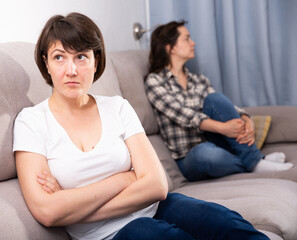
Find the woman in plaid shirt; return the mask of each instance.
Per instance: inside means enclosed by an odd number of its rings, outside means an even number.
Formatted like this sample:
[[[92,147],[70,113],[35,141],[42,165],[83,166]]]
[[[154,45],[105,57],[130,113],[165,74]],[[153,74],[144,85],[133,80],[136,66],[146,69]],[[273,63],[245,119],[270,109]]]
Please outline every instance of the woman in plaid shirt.
[[[150,65],[150,74],[146,77],[145,85],[148,98],[156,112],[161,134],[184,176],[191,181],[223,176],[235,173],[258,171],[277,171],[286,170],[292,167],[292,163],[285,163],[285,154],[278,152],[264,156],[254,143],[254,125],[252,120],[244,110],[236,106],[224,95],[215,92],[206,76],[190,73],[185,66],[186,62],[195,56],[194,49],[195,43],[191,38],[184,21],[178,22],[173,21],[154,30],[151,40]]]

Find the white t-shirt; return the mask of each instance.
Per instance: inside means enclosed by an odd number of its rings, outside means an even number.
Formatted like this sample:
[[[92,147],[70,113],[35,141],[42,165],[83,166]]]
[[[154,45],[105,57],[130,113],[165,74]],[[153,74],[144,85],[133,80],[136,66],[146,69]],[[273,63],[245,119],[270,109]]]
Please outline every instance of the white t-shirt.
[[[33,107],[25,108],[20,112],[15,121],[13,151],[25,151],[37,153],[44,155],[47,159],[51,173],[58,181],[63,189],[75,188],[87,185],[93,183],[120,172],[131,170],[131,159],[126,145],[124,141],[131,136],[144,131],[142,126],[134,110],[128,102],[119,96],[113,97],[93,96],[96,101],[102,124],[102,135],[100,140],[96,146],[90,152],[83,152],[74,144],[65,130],[56,120],[50,110],[48,103],[48,99]],[[134,219],[141,217],[153,217],[156,212],[158,204],[154,204],[146,208],[123,217],[98,222],[82,224],[75,224],[65,227],[73,239],[111,239],[121,228]]]

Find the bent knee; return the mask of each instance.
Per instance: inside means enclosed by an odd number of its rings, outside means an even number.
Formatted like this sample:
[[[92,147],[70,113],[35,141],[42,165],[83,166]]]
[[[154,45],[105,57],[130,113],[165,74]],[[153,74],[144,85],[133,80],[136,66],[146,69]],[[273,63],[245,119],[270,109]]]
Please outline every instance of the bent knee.
[[[236,232],[238,233],[241,232],[244,234],[246,232],[257,232],[251,224],[246,220],[237,212],[229,209],[219,204],[214,203],[210,202],[205,203],[208,205],[208,210],[212,215],[214,219],[212,220],[213,224],[213,228],[214,227],[223,233],[223,232],[227,235]]]
[[[221,103],[222,101],[223,100],[229,102],[231,102],[224,94],[216,92],[212,93],[208,95],[207,96],[204,101],[205,104],[214,103]]]
[[[210,142],[203,142],[198,145],[191,150],[186,158],[194,159],[199,163],[206,164],[215,165],[221,161],[226,162],[226,150],[221,148]]]

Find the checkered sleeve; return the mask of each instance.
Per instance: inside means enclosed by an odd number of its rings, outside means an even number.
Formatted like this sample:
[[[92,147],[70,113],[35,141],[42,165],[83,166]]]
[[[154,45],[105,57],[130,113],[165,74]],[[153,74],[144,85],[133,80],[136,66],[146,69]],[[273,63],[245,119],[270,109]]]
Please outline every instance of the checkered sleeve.
[[[204,86],[204,90],[202,91],[206,91],[209,95],[210,94],[215,92],[215,90],[212,86],[208,78],[203,75],[204,74],[199,75],[199,78],[198,75],[190,73],[191,77],[195,80],[197,85],[201,85]]]
[[[240,116],[245,115],[247,115],[249,117],[251,116],[243,109],[235,105],[234,106],[235,108],[240,115]]]
[[[190,128],[194,128],[198,129],[202,121],[208,118],[208,116],[202,113],[185,106],[183,102],[178,100],[175,95],[171,94],[164,86],[164,80],[161,76],[157,74],[151,73],[147,78],[145,84],[147,95],[149,100],[155,109],[168,117],[170,120],[183,127]]]

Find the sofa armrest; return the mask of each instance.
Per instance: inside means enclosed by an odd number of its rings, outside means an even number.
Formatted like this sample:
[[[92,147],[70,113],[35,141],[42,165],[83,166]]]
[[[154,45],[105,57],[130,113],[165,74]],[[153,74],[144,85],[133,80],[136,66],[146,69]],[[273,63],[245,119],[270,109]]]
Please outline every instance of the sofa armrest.
[[[246,107],[245,110],[251,115],[270,115],[272,119],[271,120],[271,125],[265,143],[272,143],[293,142],[297,142],[297,130],[296,126],[297,118],[297,106],[284,106],[278,105],[280,106],[268,106]]]

